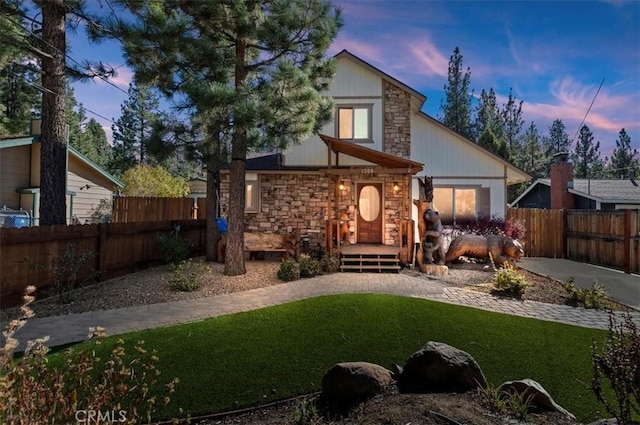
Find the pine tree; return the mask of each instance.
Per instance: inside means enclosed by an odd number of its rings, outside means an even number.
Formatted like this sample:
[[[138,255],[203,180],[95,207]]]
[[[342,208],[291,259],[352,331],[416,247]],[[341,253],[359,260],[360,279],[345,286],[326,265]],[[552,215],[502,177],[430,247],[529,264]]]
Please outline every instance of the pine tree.
[[[111,160],[112,154],[112,147],[109,145],[105,131],[99,123],[94,118],[90,118],[85,127],[84,126],[83,136],[95,149],[95,157],[88,157],[97,165],[106,170]]]
[[[478,143],[485,130],[489,129],[496,139],[496,140],[504,138],[504,124],[503,117],[498,106],[495,91],[491,87],[489,91],[483,90],[481,91],[480,96],[476,110],[476,118],[473,126],[475,135],[474,140]]]
[[[570,145],[569,137],[566,132],[564,123],[559,119],[555,119],[549,129],[549,135],[542,140],[545,148],[545,155],[550,158],[557,153],[565,152],[569,153]]]
[[[29,57],[24,56],[15,58],[13,62],[0,69],[0,122],[5,123],[0,130],[0,134],[17,135],[24,135],[29,133],[30,120],[34,117],[40,115],[41,99],[40,91],[36,87],[40,82],[40,76],[28,63]]]
[[[521,134],[524,123],[524,119],[522,117],[522,108],[523,100],[518,103],[513,94],[511,89],[510,89],[507,103],[503,105],[503,108],[501,112],[502,120],[504,127],[504,138],[510,160],[517,163],[520,162],[520,157],[522,154],[522,136]]]
[[[621,178],[638,177],[640,174],[640,159],[637,149],[631,147],[631,139],[624,128],[619,131],[618,139],[616,139],[616,147],[613,152],[609,165],[607,168],[607,174],[615,178]]]
[[[225,272],[229,275],[245,274],[244,259],[245,162],[248,150],[253,146],[263,145],[285,147],[289,143],[304,139],[330,119],[333,106],[330,100],[320,95],[320,91],[326,90],[335,72],[335,62],[323,58],[342,23],[339,11],[328,0],[275,0],[268,2],[257,2],[253,0],[190,2],[165,0],[163,9],[145,3],[128,10],[137,20],[131,23],[112,21],[104,25],[123,38],[128,63],[135,69],[137,81],[153,83],[165,93],[178,95],[197,113],[208,112],[219,128],[228,133],[232,141],[231,153],[228,239]],[[210,135],[207,140],[215,139],[219,135]]]
[[[441,103],[440,109],[444,112],[444,116],[442,119],[443,124],[463,136],[470,139],[473,138],[471,120],[471,107],[470,78],[471,72],[469,67],[463,74],[463,58],[458,47],[456,47],[450,59],[448,69],[448,81],[444,88],[446,99],[446,103]]]
[[[574,175],[578,178],[598,178],[602,176],[603,170],[603,162],[600,156],[600,142],[594,142],[594,138],[593,134],[587,125],[583,125],[579,133],[579,137],[576,143],[576,146],[572,156],[574,163]]]
[[[147,155],[147,145],[155,124],[160,120],[160,115],[157,111],[159,100],[148,85],[132,83],[129,87],[128,92],[129,97],[121,106],[121,117],[112,125],[113,139],[113,157],[108,169],[116,176],[120,176],[128,169],[138,164],[152,163],[158,163]]]
[[[545,158],[541,141],[541,137],[534,122],[531,122],[525,133],[522,154],[520,157],[520,162],[516,162],[516,165],[535,178],[543,177],[547,162]]]

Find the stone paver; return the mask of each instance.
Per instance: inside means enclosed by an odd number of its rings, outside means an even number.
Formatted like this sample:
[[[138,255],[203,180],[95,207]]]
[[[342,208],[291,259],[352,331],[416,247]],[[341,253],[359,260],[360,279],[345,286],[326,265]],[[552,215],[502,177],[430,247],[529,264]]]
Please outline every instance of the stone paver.
[[[202,320],[208,318],[252,310],[319,296],[346,293],[379,293],[421,298],[509,314],[584,327],[606,329],[609,321],[607,312],[529,301],[520,301],[494,297],[489,294],[453,287],[448,287],[436,281],[400,274],[329,274],[328,275],[246,291],[191,300],[186,300],[145,306],[32,319],[15,335],[22,342],[49,335],[49,347],[85,340],[89,327],[102,326],[111,335]],[[640,313],[632,313],[635,322],[640,325]]]

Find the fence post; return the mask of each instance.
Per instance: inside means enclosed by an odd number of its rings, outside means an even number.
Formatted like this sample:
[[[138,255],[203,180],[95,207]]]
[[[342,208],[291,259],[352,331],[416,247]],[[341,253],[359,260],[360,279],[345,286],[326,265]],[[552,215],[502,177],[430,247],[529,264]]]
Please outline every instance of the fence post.
[[[631,209],[624,209],[624,225],[623,262],[623,269],[626,274],[631,274]]]

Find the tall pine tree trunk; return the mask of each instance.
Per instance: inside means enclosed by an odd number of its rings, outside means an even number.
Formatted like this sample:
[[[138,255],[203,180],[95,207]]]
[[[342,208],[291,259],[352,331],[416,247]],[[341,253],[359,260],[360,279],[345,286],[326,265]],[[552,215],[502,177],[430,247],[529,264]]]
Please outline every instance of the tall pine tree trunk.
[[[42,79],[45,90],[43,93],[41,151],[40,225],[65,224],[66,208],[66,171],[67,151],[65,95],[66,86],[65,71],[65,51],[66,47],[65,30],[65,9],[64,0],[49,0],[42,3],[44,48],[51,56],[42,58],[43,75]]]
[[[245,173],[247,146],[246,131],[243,127],[243,123],[238,121],[234,116],[234,128],[231,153],[229,200],[228,227],[227,242],[225,258],[225,274],[230,276],[246,274],[244,260],[244,220],[245,198]],[[246,46],[245,41],[237,39],[236,46],[235,86],[236,92],[240,92],[245,82],[247,71],[245,67],[245,52]]]

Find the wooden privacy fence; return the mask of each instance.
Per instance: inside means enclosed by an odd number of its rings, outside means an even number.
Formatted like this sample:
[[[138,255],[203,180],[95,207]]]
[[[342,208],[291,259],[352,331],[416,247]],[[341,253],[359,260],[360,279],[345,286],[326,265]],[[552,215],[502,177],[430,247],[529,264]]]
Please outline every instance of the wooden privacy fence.
[[[518,219],[524,222],[526,234],[523,240],[528,257],[563,258],[620,269],[628,273],[640,273],[640,210],[597,211],[583,210],[508,209],[508,219]]]
[[[150,221],[201,219],[205,218],[206,198],[177,198],[143,197],[125,197],[115,197],[113,201],[113,221],[116,223],[126,223]]]
[[[72,245],[77,255],[92,253],[91,261],[81,268],[78,274],[78,280],[83,281],[98,272],[98,280],[104,280],[151,266],[160,264],[161,259],[157,234],[169,234],[177,223],[180,227],[179,236],[190,240],[194,249],[194,254],[202,254],[205,249],[205,220],[181,220],[129,223],[117,223],[68,226],[64,225],[12,228],[0,228],[0,293],[3,299],[12,295],[21,295],[27,285],[33,285],[40,288],[50,286],[54,282],[53,260],[63,254]]]

